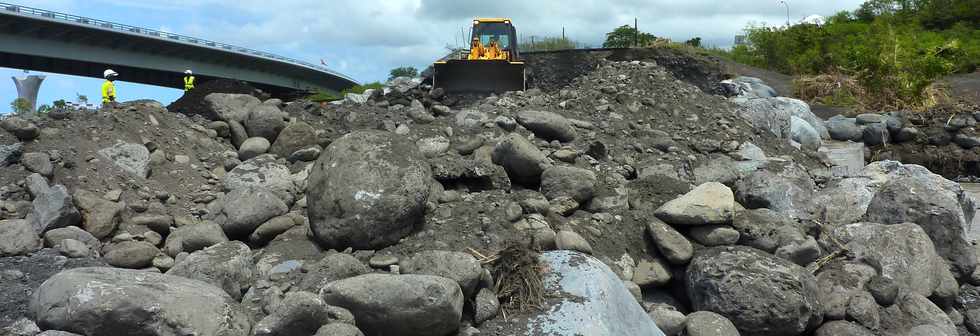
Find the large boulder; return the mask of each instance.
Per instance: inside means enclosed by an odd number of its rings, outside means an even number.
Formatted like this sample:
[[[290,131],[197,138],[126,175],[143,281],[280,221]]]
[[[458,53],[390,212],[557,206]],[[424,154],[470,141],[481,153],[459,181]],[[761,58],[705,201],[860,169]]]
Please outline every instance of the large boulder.
[[[937,253],[932,242],[920,226],[911,223],[888,225],[869,223],[858,223],[836,227],[828,237],[821,237],[821,241],[826,247],[836,249],[838,242],[860,261],[874,267],[884,277],[891,279],[904,292],[913,292],[927,297],[932,295],[944,279],[949,279],[953,277],[946,264]]]
[[[795,116],[805,121],[813,128],[822,139],[828,139],[830,136],[822,120],[812,113],[808,104],[800,100],[784,97],[775,97],[773,98],[758,98],[754,99],[736,98],[732,100],[739,108],[739,114],[749,121],[756,128],[768,131],[781,138],[791,138],[791,118]]]
[[[868,124],[862,131],[862,139],[865,144],[869,146],[877,146],[887,144],[891,142],[891,136],[885,124],[882,123]]]
[[[222,181],[224,189],[230,192],[238,189],[255,188],[267,191],[273,193],[288,205],[293,203],[298,189],[293,180],[289,168],[278,162],[274,156],[269,154],[263,154],[241,163],[225,175]]]
[[[139,269],[148,267],[152,264],[152,260],[161,253],[154,245],[147,242],[127,240],[105,246],[104,258],[108,264],[117,267],[124,268]]]
[[[814,191],[816,187],[815,183],[804,168],[792,163],[787,163],[781,166],[769,165],[768,169],[761,169],[750,174],[736,183],[735,188],[736,200],[742,205],[749,209],[762,208],[767,208],[797,218],[809,218],[811,210]]]
[[[695,225],[722,224],[731,222],[735,204],[734,195],[730,188],[718,182],[709,182],[699,186],[682,196],[666,203],[656,210],[655,215],[666,222],[673,225]]]
[[[826,224],[848,224],[860,222],[866,213],[877,189],[872,180],[866,177],[853,177],[830,181],[826,187],[818,192],[814,201]]]
[[[852,141],[859,142],[863,140],[863,132],[861,127],[857,125],[855,119],[851,118],[847,118],[840,116],[836,116],[826,121],[826,125],[830,138],[834,140],[843,141]]]
[[[247,133],[251,137],[262,137],[267,139],[270,143],[274,143],[277,139],[280,132],[286,127],[285,114],[276,106],[272,104],[263,103],[252,108],[249,113],[248,118],[244,123]]]
[[[234,121],[240,123],[245,122],[248,118],[250,111],[262,103],[259,99],[251,95],[245,94],[211,93],[204,97],[205,104],[210,109],[209,113],[204,115],[207,119],[212,120]]]
[[[267,139],[260,137],[253,137],[247,139],[239,145],[238,156],[239,160],[248,160],[257,156],[269,152],[270,143]]]
[[[439,276],[455,280],[459,285],[464,293],[465,297],[469,298],[473,296],[483,273],[483,269],[478,261],[471,255],[467,253],[450,251],[439,251],[436,250],[420,252],[405,260],[400,262],[401,270],[402,274],[418,274]]]
[[[686,274],[687,291],[693,309],[716,312],[728,318],[742,333],[761,336],[796,336],[811,327],[818,326],[823,318],[822,306],[818,300],[818,290],[815,278],[805,269],[793,263],[753,248],[741,246],[711,248],[698,255],[691,261]]]
[[[864,170],[863,174],[872,178],[879,187],[869,205],[864,219],[869,222],[888,224],[913,223],[918,224],[928,234],[936,248],[937,252],[953,266],[956,273],[966,275],[971,274],[976,263],[976,257],[966,235],[970,230],[975,211],[974,201],[962,188],[959,184],[932,173],[923,167],[915,165],[905,165],[895,162],[879,162],[869,166]]]
[[[569,142],[575,139],[576,134],[571,122],[563,116],[556,113],[545,111],[536,111],[529,110],[519,112],[516,119],[519,124],[532,131],[538,137],[548,141],[557,140],[561,142]]]
[[[55,329],[87,335],[115,335],[119,334],[157,336],[190,335],[239,336],[249,334],[251,323],[237,302],[220,289],[200,281],[180,277],[141,271],[94,267],[68,270],[57,274],[45,281],[37,290],[31,304],[38,323],[44,329]]]
[[[422,219],[429,196],[429,183],[432,179],[430,168],[414,144],[401,136],[381,131],[358,131],[346,135],[335,141],[323,152],[311,171],[306,195],[311,228],[317,240],[327,248],[377,249],[393,244],[410,233]]]
[[[41,133],[39,128],[32,122],[22,118],[14,116],[3,119],[0,123],[0,127],[15,136],[19,141],[30,141],[35,139],[40,136]]]
[[[380,336],[389,334],[393,330],[397,330],[399,335],[408,336],[445,336],[456,332],[460,325],[464,300],[463,294],[456,281],[438,276],[417,275],[366,274],[360,276],[334,281],[321,289],[320,294],[326,304],[349,309],[355,317],[358,326],[367,336]]]
[[[580,335],[601,336],[640,335],[663,336],[663,332],[658,328],[616,274],[599,260],[582,253],[570,251],[552,251],[544,253],[541,257],[543,265],[548,270],[544,277],[546,303],[545,308],[532,316],[526,325],[519,325],[520,328],[527,328],[527,335],[535,335],[543,331],[550,331],[556,335]]]
[[[688,314],[685,331],[687,336],[740,336],[738,329],[725,317],[710,311],[701,311]]]
[[[569,197],[580,203],[584,203],[592,198],[595,191],[597,180],[596,174],[589,170],[574,167],[558,166],[554,166],[544,171],[541,176],[541,193],[545,195],[548,199],[555,199],[561,197]]]
[[[0,145],[0,167],[4,167],[14,163],[18,162],[23,154],[23,143],[13,143],[15,144]]]
[[[102,239],[107,237],[115,231],[119,222],[119,215],[126,207],[122,204],[106,200],[101,195],[82,189],[78,189],[74,195],[74,202],[81,211],[83,228],[97,238]]]
[[[226,234],[231,237],[247,237],[257,228],[268,220],[286,213],[289,209],[285,203],[273,193],[257,188],[247,187],[233,190],[222,198],[221,210],[212,219],[221,226]]]
[[[806,236],[799,224],[793,219],[768,209],[763,209],[742,210],[738,211],[733,218],[732,226],[739,232],[739,244],[756,248],[773,254],[780,247],[806,240]]]
[[[648,218],[647,232],[656,246],[661,253],[671,264],[678,265],[685,265],[693,256],[693,246],[689,240],[679,232],[656,217]]]
[[[72,197],[63,185],[55,185],[48,188],[41,186],[41,190],[35,195],[35,199],[32,202],[32,208],[30,218],[32,218],[32,225],[39,234],[49,230],[71,226],[78,226],[81,221],[81,215],[73,203]]]
[[[0,257],[23,255],[36,251],[42,247],[41,240],[37,233],[34,230],[32,225],[27,220],[17,219],[11,220],[0,220]]]
[[[45,153],[35,152],[25,153],[21,158],[21,163],[27,170],[49,178],[53,176],[54,170],[54,166],[51,162],[49,155]]]
[[[316,292],[331,282],[369,273],[371,269],[351,255],[342,253],[333,253],[316,262],[308,263],[304,267],[307,271],[299,285],[299,289],[307,291]]]
[[[145,146],[138,144],[120,142],[110,147],[104,148],[98,151],[100,155],[127,173],[143,178],[148,177],[150,170],[150,152]]]
[[[816,130],[808,123],[804,120],[795,116],[791,116],[791,139],[802,145],[802,148],[807,151],[815,152],[823,145],[820,137]]]
[[[887,335],[930,336],[959,336],[957,329],[950,317],[940,308],[927,298],[916,293],[909,293],[900,297],[896,304],[881,309],[881,326],[882,334]]]
[[[304,122],[299,121],[291,123],[283,129],[274,143],[269,150],[269,152],[283,158],[287,158],[293,153],[299,150],[316,145],[318,140],[315,128]]]
[[[254,279],[255,266],[252,262],[251,250],[243,243],[236,241],[231,241],[222,243],[194,252],[177,262],[166,274],[200,280],[221,288],[235,300],[240,301],[245,291],[252,286]]]
[[[179,227],[168,235],[164,247],[164,252],[171,257],[175,257],[182,252],[192,252],[206,248],[229,240],[225,234],[221,226],[211,221],[205,221],[205,222]]]
[[[272,313],[264,318],[255,325],[254,336],[282,336],[313,335],[322,326],[334,323],[342,323],[340,314],[347,315],[351,313],[342,312],[342,308],[328,306],[320,297],[313,293],[301,291],[288,292]]]
[[[508,175],[512,181],[527,186],[536,186],[540,184],[541,180],[541,175],[549,166],[547,156],[528,140],[520,135],[515,133],[511,133],[506,136],[497,143],[492,153],[492,160],[494,163],[504,167]]]

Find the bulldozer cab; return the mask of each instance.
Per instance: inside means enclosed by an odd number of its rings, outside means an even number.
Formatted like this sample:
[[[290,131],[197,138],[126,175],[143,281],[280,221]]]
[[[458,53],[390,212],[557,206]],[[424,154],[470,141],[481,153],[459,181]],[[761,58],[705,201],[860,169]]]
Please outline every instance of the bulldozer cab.
[[[518,48],[516,29],[509,19],[491,19],[474,19],[471,34],[471,49],[464,57],[452,58],[435,62],[434,66],[433,85],[444,89],[448,92],[457,93],[500,93],[508,91],[517,91],[526,89],[525,65],[521,60]]]

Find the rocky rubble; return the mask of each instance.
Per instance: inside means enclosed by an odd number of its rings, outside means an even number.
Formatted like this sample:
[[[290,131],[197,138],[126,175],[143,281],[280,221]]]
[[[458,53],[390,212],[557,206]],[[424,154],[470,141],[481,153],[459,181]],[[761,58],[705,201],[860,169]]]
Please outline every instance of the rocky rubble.
[[[106,335],[388,335],[524,335],[973,335],[980,314],[974,298],[980,281],[975,250],[967,237],[975,203],[959,186],[919,166],[890,161],[874,162],[856,174],[835,178],[814,150],[823,141],[855,129],[841,130],[816,118],[802,102],[775,96],[760,83],[746,82],[752,93],[730,98],[706,93],[655,62],[604,60],[560,89],[532,90],[482,97],[450,96],[416,79],[396,79],[387,88],[326,105],[217,92],[196,98],[194,113],[172,113],[155,102],[126,102],[116,109],[68,113],[67,118],[15,121],[0,134],[4,165],[0,170],[0,280],[6,305],[0,307],[0,326],[8,333]],[[508,288],[514,276],[498,267],[504,251],[542,249],[516,271],[539,276],[541,300],[527,310]],[[895,130],[895,123],[866,116],[865,121]],[[38,129],[32,138],[20,129]],[[530,280],[516,288],[533,288]]]

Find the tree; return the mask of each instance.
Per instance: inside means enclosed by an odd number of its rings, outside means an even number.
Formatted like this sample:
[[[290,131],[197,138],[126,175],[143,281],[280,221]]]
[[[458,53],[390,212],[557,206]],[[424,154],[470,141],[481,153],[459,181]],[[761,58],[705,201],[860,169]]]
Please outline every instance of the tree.
[[[31,108],[30,104],[28,100],[23,98],[18,98],[11,101],[10,105],[12,109],[15,114],[25,114],[30,112]]]
[[[46,104],[42,104],[37,110],[37,113],[41,114],[45,114],[53,110],[53,107],[50,106]]]
[[[418,77],[418,70],[414,67],[409,66],[407,67],[400,67],[390,70],[389,80],[399,77]]]
[[[603,48],[626,48],[634,46],[642,46],[654,42],[657,38],[652,34],[642,32],[638,32],[635,28],[628,25],[623,25],[606,34],[606,40],[603,44]]]
[[[701,47],[701,42],[703,40],[699,37],[695,37],[685,42],[685,44],[695,47]]]

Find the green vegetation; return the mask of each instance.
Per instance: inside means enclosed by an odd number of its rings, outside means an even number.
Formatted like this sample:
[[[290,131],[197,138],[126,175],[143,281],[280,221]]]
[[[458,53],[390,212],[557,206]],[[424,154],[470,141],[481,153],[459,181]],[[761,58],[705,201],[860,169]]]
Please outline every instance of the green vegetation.
[[[522,51],[541,51],[564,50],[581,48],[582,44],[572,40],[562,37],[533,37],[525,40],[519,44],[519,49]]]
[[[12,111],[16,114],[25,114],[30,112],[31,108],[29,101],[23,98],[15,98],[10,104]]]
[[[415,67],[407,66],[409,67],[399,67],[391,70],[388,80],[391,80],[398,77],[417,77],[419,72]]]
[[[53,110],[53,107],[49,105],[45,104],[43,104],[37,108],[37,113],[40,114],[46,114],[52,110]]]
[[[606,34],[606,40],[603,44],[603,48],[625,48],[639,46],[645,46],[651,44],[656,41],[656,37],[652,34],[640,31],[639,33],[634,27],[627,25],[623,25]]]
[[[812,78],[823,75],[823,79],[853,79],[856,84],[850,92],[823,92],[822,98],[870,109],[911,108],[928,106],[934,102],[930,99],[933,81],[950,74],[975,71],[980,63],[980,12],[976,8],[976,0],[869,0],[854,12],[842,12],[832,17],[822,26],[802,24],[786,28],[751,26],[747,28],[747,44],[734,47],[723,55],[736,61],[799,76],[797,91],[825,91],[799,86],[828,84]]]
[[[373,82],[362,85],[358,85],[344,90],[338,94],[325,91],[316,91],[311,95],[306,97],[306,99],[315,102],[329,102],[343,99],[348,93],[360,94],[369,89],[381,90],[385,85],[379,82]]]

